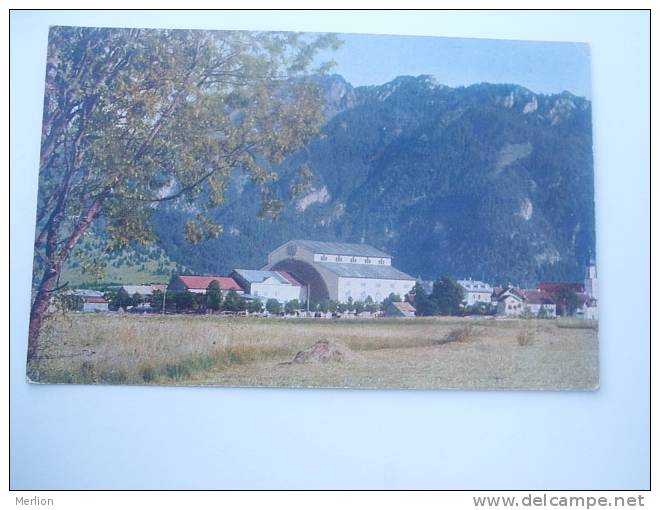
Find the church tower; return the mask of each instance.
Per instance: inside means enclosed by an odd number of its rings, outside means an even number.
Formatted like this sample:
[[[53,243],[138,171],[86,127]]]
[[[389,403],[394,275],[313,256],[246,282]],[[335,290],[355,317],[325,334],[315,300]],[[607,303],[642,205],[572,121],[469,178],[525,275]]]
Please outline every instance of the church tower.
[[[597,298],[597,293],[598,289],[597,282],[597,274],[595,261],[592,257],[589,262],[587,266],[585,280],[584,282],[585,292],[589,297]]]

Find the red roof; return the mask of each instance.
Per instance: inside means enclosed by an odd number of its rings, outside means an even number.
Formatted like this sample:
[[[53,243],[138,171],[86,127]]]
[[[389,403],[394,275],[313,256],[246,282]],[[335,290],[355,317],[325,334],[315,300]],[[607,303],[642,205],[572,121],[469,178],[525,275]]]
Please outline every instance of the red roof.
[[[212,281],[218,281],[221,290],[226,291],[233,290],[238,291],[242,291],[242,289],[234,279],[230,277],[214,276],[178,276],[178,277],[188,289],[202,289],[206,290]]]
[[[542,290],[530,289],[524,289],[523,293],[525,297],[526,303],[530,304],[539,305],[549,305],[554,304],[554,301],[548,293]]]
[[[301,282],[300,282],[291,274],[287,272],[279,271],[277,272],[292,284],[292,285],[297,286],[302,286]]]
[[[107,304],[108,302],[105,298],[101,297],[85,296],[87,297],[82,297],[81,300],[85,303],[92,303]]]
[[[554,293],[558,291],[563,288],[567,288],[576,292],[584,292],[584,286],[582,283],[570,282],[543,282],[539,284],[539,289],[548,293]]]

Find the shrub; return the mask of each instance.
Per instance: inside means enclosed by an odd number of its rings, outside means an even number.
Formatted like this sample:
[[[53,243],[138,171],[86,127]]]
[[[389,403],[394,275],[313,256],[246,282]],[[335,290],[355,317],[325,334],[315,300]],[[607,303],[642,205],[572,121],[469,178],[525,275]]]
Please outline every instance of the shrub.
[[[93,363],[89,361],[86,361],[81,364],[80,371],[80,382],[84,384],[94,383],[97,382],[97,377],[95,369]]]
[[[156,377],[156,371],[152,366],[148,365],[143,367],[140,370],[140,376],[144,382],[148,383],[154,381]]]
[[[125,371],[121,370],[113,370],[111,371],[103,372],[99,374],[98,378],[98,382],[108,384],[124,384],[128,381],[128,377]]]
[[[162,375],[170,379],[178,380],[190,378],[191,372],[189,368],[186,364],[182,363],[168,363],[163,366],[162,371]]]
[[[471,326],[466,326],[452,330],[441,339],[433,340],[432,345],[443,345],[448,343],[459,342],[464,342],[471,338],[474,334],[473,327]]]

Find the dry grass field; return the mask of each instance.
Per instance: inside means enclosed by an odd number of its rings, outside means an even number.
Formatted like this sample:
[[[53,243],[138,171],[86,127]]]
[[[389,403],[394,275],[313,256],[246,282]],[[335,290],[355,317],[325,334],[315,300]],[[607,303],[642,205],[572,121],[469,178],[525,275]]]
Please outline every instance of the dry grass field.
[[[229,318],[213,316],[142,316],[91,314],[71,314],[51,321],[43,336],[43,347],[38,360],[28,367],[29,376],[34,382],[53,383],[147,384],[292,387],[576,389],[595,389],[598,385],[598,357],[597,324],[582,320],[481,320],[461,318],[428,318],[360,320]],[[350,349],[351,356],[341,362],[299,364],[289,363],[298,352],[322,339],[337,341]]]

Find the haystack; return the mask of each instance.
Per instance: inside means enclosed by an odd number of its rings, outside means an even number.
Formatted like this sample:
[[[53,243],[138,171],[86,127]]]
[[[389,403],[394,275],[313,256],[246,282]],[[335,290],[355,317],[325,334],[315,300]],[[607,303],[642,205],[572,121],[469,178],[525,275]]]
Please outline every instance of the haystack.
[[[316,363],[343,362],[354,358],[355,354],[345,345],[339,342],[322,339],[306,349],[298,352],[291,363]]]

